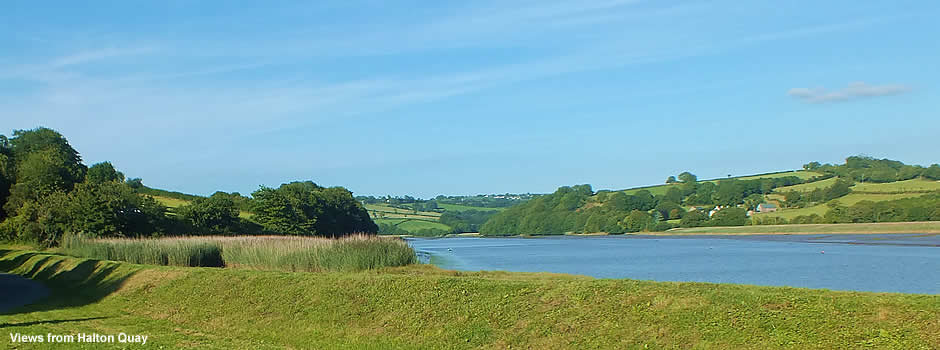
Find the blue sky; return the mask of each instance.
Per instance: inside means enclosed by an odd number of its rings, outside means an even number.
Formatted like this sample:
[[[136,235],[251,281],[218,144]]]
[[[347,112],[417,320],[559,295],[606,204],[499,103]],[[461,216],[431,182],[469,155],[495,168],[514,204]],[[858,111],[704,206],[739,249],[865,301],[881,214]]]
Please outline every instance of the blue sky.
[[[43,125],[63,132],[88,164],[106,160],[151,186],[201,194],[222,190],[249,193],[261,186],[308,178],[322,185],[343,185],[357,194],[416,195],[549,192],[562,185],[590,183],[597,189],[613,189],[660,183],[669,175],[689,170],[703,178],[793,169],[809,161],[838,162],[848,155],[863,154],[925,165],[938,162],[940,28],[935,23],[940,7],[937,1],[538,1],[472,1],[200,2],[195,1],[60,3],[55,8],[28,1],[3,2],[0,12],[0,133]]]

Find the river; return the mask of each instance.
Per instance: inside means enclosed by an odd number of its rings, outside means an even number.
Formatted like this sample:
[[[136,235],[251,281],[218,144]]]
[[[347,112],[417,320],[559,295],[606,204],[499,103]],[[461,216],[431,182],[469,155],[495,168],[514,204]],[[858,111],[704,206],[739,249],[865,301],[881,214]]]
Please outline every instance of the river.
[[[940,294],[940,235],[921,234],[851,235],[834,235],[683,236],[565,236],[530,238],[473,238],[407,239],[417,251],[430,254],[432,263],[442,268],[467,271],[492,270],[531,272],[550,272],[585,275],[601,278],[623,278],[660,281],[687,281],[815,288],[838,290]]]

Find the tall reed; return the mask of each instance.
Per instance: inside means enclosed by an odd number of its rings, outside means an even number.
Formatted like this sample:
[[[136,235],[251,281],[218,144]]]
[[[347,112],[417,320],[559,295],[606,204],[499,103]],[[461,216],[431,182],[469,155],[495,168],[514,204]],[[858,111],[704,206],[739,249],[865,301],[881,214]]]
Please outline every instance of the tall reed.
[[[94,240],[71,237],[64,241],[63,250],[66,254],[88,258],[125,261],[142,264],[185,266],[233,267],[295,271],[354,271],[412,264],[417,262],[414,250],[400,239],[367,235],[354,235],[337,239],[310,237],[271,236],[201,237],[181,237],[154,239],[100,239]]]

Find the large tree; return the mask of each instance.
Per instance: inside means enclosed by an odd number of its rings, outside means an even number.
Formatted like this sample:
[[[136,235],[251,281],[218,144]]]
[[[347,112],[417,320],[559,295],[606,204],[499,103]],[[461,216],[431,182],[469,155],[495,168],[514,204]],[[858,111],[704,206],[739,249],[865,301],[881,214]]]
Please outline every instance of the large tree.
[[[310,181],[286,183],[275,189],[264,187],[254,192],[252,209],[255,215],[253,219],[269,232],[298,235],[340,236],[352,233],[375,233],[378,229],[361,203],[354,199],[351,192],[341,187],[323,188]]]

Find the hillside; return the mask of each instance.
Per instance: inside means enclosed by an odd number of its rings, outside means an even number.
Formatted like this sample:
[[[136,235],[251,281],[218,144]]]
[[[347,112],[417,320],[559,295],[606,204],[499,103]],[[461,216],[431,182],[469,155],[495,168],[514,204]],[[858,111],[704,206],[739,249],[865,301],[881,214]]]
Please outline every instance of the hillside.
[[[940,220],[935,194],[940,192],[940,166],[935,164],[928,167],[907,165],[896,161],[863,157],[848,157],[843,165],[809,163],[799,170],[699,181],[694,174],[687,172],[669,177],[666,184],[613,191],[605,190],[594,192],[589,184],[559,188],[556,192],[510,208],[495,216],[481,227],[481,233],[489,235],[589,233],[618,233],[667,230],[678,227],[724,226],[779,224],[807,224],[861,222]],[[774,204],[776,208],[757,210],[760,204]]]
[[[835,291],[722,284],[605,280],[541,273],[472,272],[443,271],[428,265],[354,273],[303,273],[210,268],[160,267],[83,259],[0,247],[0,269],[42,282],[51,288],[53,298],[0,315],[5,332],[25,334],[123,333],[148,335],[146,348],[198,349],[413,348],[499,349],[514,348],[690,348],[707,349],[752,348],[756,349],[861,347],[903,349],[940,348],[940,296]],[[44,349],[48,344],[15,344],[16,349]],[[121,349],[135,344],[105,343],[93,347]]]

